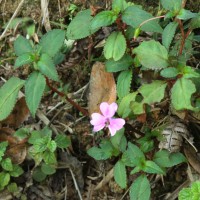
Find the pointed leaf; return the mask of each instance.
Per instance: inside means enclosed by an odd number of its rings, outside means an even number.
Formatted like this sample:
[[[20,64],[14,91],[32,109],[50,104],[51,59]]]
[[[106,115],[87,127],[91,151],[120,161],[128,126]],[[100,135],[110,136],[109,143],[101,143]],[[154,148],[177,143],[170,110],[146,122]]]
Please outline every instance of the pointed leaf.
[[[55,81],[58,81],[59,79],[56,69],[56,67],[54,63],[53,62],[52,58],[47,54],[42,54],[40,58],[40,59],[37,64],[41,73],[45,75],[49,78]]]
[[[134,49],[134,53],[136,53],[137,57],[142,65],[146,68],[152,69],[157,70],[155,69],[160,69],[164,68],[168,66],[168,53],[165,47],[160,44],[160,43],[153,40],[149,41],[145,41],[140,44],[139,47],[138,47]]]
[[[144,109],[144,103],[142,102],[138,102],[132,101],[134,102],[131,102],[130,106],[132,110],[132,111],[135,115],[139,115],[144,113],[145,112]]]
[[[190,25],[191,29],[195,29],[200,28],[200,13],[198,13],[198,16],[192,19],[190,23]]]
[[[41,100],[42,96],[43,93],[46,85],[45,77],[40,73],[35,71],[30,75],[25,84],[25,92],[26,100],[28,107],[29,108],[32,115],[35,116],[35,114]]]
[[[7,184],[8,186],[8,184],[10,180],[10,174],[6,172],[1,172],[0,175],[0,186],[5,187]]]
[[[171,99],[173,107],[177,110],[187,109],[192,110],[194,109],[191,104],[191,97],[194,92],[196,92],[196,89],[194,84],[191,80],[184,78],[180,78],[182,79],[178,79],[174,85],[171,91]]]
[[[167,10],[179,11],[181,9],[182,5],[182,0],[161,0],[161,3],[163,7]]]
[[[197,13],[193,13],[190,11],[185,9],[181,9],[179,12],[179,15],[178,13],[177,18],[182,20],[186,20],[197,17],[199,15]]]
[[[13,109],[16,102],[19,90],[23,87],[24,83],[24,81],[19,79],[20,78],[13,77],[7,81],[0,89],[0,121],[6,118],[10,114]]]
[[[17,56],[19,56],[23,54],[32,52],[33,50],[33,49],[29,40],[28,40],[22,36],[20,36],[15,40],[14,45],[14,49]]]
[[[113,58],[115,62],[116,61],[120,60],[124,54],[126,49],[126,40],[124,36],[121,32],[114,32],[107,38],[106,43],[104,47],[104,55],[106,59],[108,59]]]
[[[123,12],[122,17],[122,19],[126,24],[131,26],[135,28],[137,28],[141,25],[140,24],[149,19],[153,18],[153,16],[149,13],[141,9],[140,7],[136,6],[130,6]],[[161,27],[158,23],[158,20],[150,20],[152,21],[148,21],[148,22],[141,26],[141,30],[145,31],[154,32],[162,33],[162,31],[163,31]]]
[[[171,67],[170,67],[163,69],[160,73],[160,75],[166,78],[175,78],[179,73],[180,72],[176,69],[178,68]]]
[[[30,53],[26,53],[24,54],[23,54],[18,57],[17,58],[15,62],[15,66],[14,67],[15,69],[26,64],[29,64],[33,62],[34,61]]]
[[[138,177],[132,184],[130,190],[130,200],[148,200],[150,199],[150,195],[151,191],[150,184],[146,176],[144,175],[142,175]]]
[[[141,169],[145,172],[150,173],[161,174],[165,174],[165,173],[155,162],[151,161],[146,161],[145,163],[145,167]]]
[[[114,178],[117,184],[123,189],[127,187],[127,179],[126,170],[125,166],[123,162],[119,160],[115,165],[114,168]]]

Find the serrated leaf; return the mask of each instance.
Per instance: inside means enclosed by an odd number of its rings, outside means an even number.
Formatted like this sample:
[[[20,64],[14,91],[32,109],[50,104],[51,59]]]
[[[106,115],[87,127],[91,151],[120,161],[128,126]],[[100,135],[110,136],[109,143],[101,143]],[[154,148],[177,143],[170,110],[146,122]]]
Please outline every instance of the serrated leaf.
[[[143,170],[143,171],[147,173],[162,174],[164,175],[165,173],[155,162],[151,161],[147,161],[145,163],[145,167],[141,169]]]
[[[37,167],[39,168],[36,168],[33,172],[33,179],[38,182],[40,182],[44,180],[45,180],[45,179],[47,175],[42,172],[41,168]]]
[[[198,16],[192,19],[190,23],[190,25],[191,29],[195,29],[200,28],[200,13],[198,13]]]
[[[21,128],[17,130],[14,134],[14,136],[19,138],[20,139],[24,139],[28,137],[30,132],[31,131],[27,128]]]
[[[60,134],[56,136],[55,141],[58,147],[61,148],[68,148],[66,147],[70,146],[71,142],[69,137],[65,135]]]
[[[0,121],[6,118],[10,114],[13,109],[16,102],[19,90],[23,87],[24,83],[24,81],[16,77],[11,77],[0,89]]]
[[[84,38],[90,35],[96,31],[97,30],[91,30],[91,20],[94,18],[91,16],[91,12],[90,9],[86,9],[88,10],[81,11],[76,15],[70,23],[67,29],[67,35],[68,39],[70,39],[75,40]]]
[[[182,67],[181,65],[180,70],[181,72],[179,73],[182,73],[184,78],[199,78],[200,76],[200,74],[195,71],[195,69],[193,69],[193,68],[189,66],[186,66]]]
[[[56,148],[57,148],[57,146],[56,142],[52,140],[52,141],[49,142],[47,146],[50,152],[55,152]]]
[[[8,145],[8,142],[6,141],[2,142],[0,142],[0,161],[2,160],[2,156],[3,157],[5,152]]]
[[[145,175],[142,175],[140,176],[133,182],[131,186],[129,196],[130,194],[130,200],[149,200],[150,198],[151,190],[149,181]]]
[[[132,78],[132,72],[131,70],[127,70],[122,72],[121,72],[118,77],[117,82],[117,93],[120,100],[122,98],[125,97],[128,93],[129,95],[130,89]]]
[[[179,73],[180,72],[176,69],[178,68],[171,67],[170,67],[163,69],[160,73],[160,75],[166,78],[175,78]]]
[[[10,158],[5,158],[7,159],[3,159],[1,162],[1,165],[4,170],[8,171],[12,171],[13,170],[13,166]]]
[[[44,174],[49,175],[51,175],[55,173],[56,171],[55,167],[51,165],[49,165],[45,163],[44,162],[41,166],[41,170]]]
[[[109,72],[116,72],[126,70],[128,70],[129,66],[131,66],[133,63],[133,58],[129,55],[125,54],[120,60],[116,61],[115,61],[111,59],[106,61],[105,63],[106,67],[106,71]]]
[[[134,102],[137,94],[137,92],[133,92],[135,93],[131,93],[122,98],[121,102],[120,100],[118,111],[117,111],[120,117],[124,118],[128,117],[131,112],[130,104],[133,100]]]
[[[104,26],[108,26],[115,22],[115,21],[117,18],[116,12],[115,14],[113,11],[103,11],[99,13],[92,19],[91,24],[91,28],[92,30],[99,29],[99,28]]]
[[[122,17],[122,19],[126,24],[131,26],[135,28],[138,28],[142,22],[143,22],[149,19],[153,18],[153,16],[149,13],[143,10],[137,6],[130,6],[123,12]],[[162,31],[163,31],[161,27],[158,23],[158,20],[152,20],[148,22],[141,26],[141,30],[145,31],[154,32],[162,33]]]
[[[13,166],[13,170],[10,172],[9,172],[12,177],[18,177],[23,174],[24,171],[23,170],[19,165],[14,164]]]
[[[53,165],[57,163],[57,162],[56,158],[55,153],[49,151],[45,151],[43,154],[43,158],[46,164],[52,164]]]
[[[24,36],[20,36],[15,40],[14,45],[14,49],[17,56],[20,56],[26,53],[30,53],[33,52],[33,47],[31,45],[30,41],[23,37]]]
[[[113,10],[118,13],[121,12],[123,12],[127,7],[131,5],[131,2],[127,2],[124,0],[113,0],[112,5],[112,10]]]
[[[160,0],[162,6],[167,10],[179,11],[181,9],[182,5],[182,0]]]
[[[162,42],[166,49],[169,49],[169,47],[172,41],[175,34],[176,29],[178,25],[178,23],[176,22],[172,22],[168,24],[165,28],[162,35]]]
[[[0,184],[3,188],[4,186],[5,188],[6,184],[7,186],[10,180],[10,174],[6,172],[0,172]]]
[[[123,56],[125,52],[126,48],[126,40],[124,36],[121,32],[114,32],[107,38],[106,43],[104,47],[104,55],[106,59],[114,58],[112,59],[115,61],[116,61],[120,60]]]
[[[58,73],[57,73],[55,64],[53,62],[52,58],[47,54],[42,54],[40,58],[40,59],[37,64],[39,68],[39,69],[41,72],[43,74],[49,78],[55,81],[59,81]]]
[[[140,87],[138,91],[141,93],[144,98],[143,101],[143,103],[146,103],[150,105],[154,103],[159,102],[164,98],[165,90],[165,89],[167,85],[168,84],[162,81],[153,81],[152,83],[148,84],[144,84]]]
[[[137,57],[142,65],[146,68],[153,69],[153,70],[165,68],[168,66],[168,54],[167,49],[158,42],[157,42],[153,40],[149,41],[145,41],[140,44],[139,47],[138,47],[134,49],[134,53],[136,53]]]
[[[123,162],[119,160],[115,165],[114,168],[114,178],[117,184],[123,189],[127,187],[127,177],[126,170],[125,166]]]
[[[14,69],[15,69],[26,64],[29,64],[33,62],[33,59],[30,53],[27,53],[23,54],[18,57],[17,58],[15,62]]]
[[[43,36],[42,37],[39,44],[41,47],[41,52],[47,54],[51,57],[55,56],[61,48],[64,42],[65,36],[65,31],[60,29],[55,29],[48,32]]]
[[[29,108],[32,115],[35,116],[35,114],[41,100],[42,96],[43,93],[46,85],[45,77],[40,73],[36,71],[32,73],[31,74],[27,80],[25,84],[25,95],[28,108]]]
[[[191,104],[191,97],[194,92],[196,92],[196,89],[194,83],[190,80],[185,78],[181,78],[180,80],[179,78],[173,86],[171,90],[171,99],[173,107],[177,110],[187,109],[192,110],[194,109]]]
[[[193,13],[190,11],[182,8],[179,12],[179,14],[175,17],[179,18],[177,19],[186,20],[197,17],[199,15],[197,13]]]

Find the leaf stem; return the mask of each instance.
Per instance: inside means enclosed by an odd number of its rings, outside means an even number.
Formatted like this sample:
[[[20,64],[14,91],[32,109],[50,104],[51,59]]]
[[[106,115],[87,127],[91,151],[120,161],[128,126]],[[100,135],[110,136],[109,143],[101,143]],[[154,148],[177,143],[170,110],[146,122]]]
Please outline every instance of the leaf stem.
[[[142,26],[150,21],[158,19],[163,18],[166,16],[164,15],[160,16],[154,17],[142,22],[139,26],[140,29],[141,27]]]
[[[89,115],[87,111],[87,110],[84,109],[79,105],[71,99],[68,97],[67,96],[67,95],[62,92],[59,91],[51,85],[48,78],[46,77],[45,77],[46,79],[46,83],[51,90],[59,95],[59,96],[64,97],[65,97],[66,100],[77,109],[84,115],[87,116]]]

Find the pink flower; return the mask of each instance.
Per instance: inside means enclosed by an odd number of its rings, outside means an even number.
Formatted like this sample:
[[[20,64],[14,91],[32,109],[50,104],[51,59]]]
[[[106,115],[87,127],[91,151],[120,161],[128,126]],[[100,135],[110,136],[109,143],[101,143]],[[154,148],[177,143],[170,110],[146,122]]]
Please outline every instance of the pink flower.
[[[94,127],[93,130],[95,132],[97,132],[101,130],[105,127],[109,127],[108,128],[111,134],[111,136],[114,136],[116,132],[117,131],[121,129],[124,125],[125,124],[125,120],[121,118],[113,118],[114,115],[117,110],[118,107],[116,103],[109,104],[105,102],[103,102],[100,104],[100,108],[102,115],[98,113],[93,113],[91,116],[92,118],[90,122]]]

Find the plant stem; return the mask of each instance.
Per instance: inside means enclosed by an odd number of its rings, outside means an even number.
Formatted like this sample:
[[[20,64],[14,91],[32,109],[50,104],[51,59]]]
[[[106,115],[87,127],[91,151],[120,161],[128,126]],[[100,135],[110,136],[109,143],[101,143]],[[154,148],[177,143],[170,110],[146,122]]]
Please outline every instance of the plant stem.
[[[142,26],[150,21],[158,19],[163,18],[166,16],[164,15],[162,16],[160,16],[154,17],[142,22],[139,26],[140,29],[141,27]]]
[[[84,109],[79,105],[71,99],[68,97],[67,96],[67,95],[62,92],[59,91],[51,85],[48,78],[46,77],[45,77],[46,79],[46,83],[51,90],[59,95],[59,96],[64,97],[65,97],[66,100],[77,109],[84,115],[87,116],[89,115],[87,111],[87,110]]]

